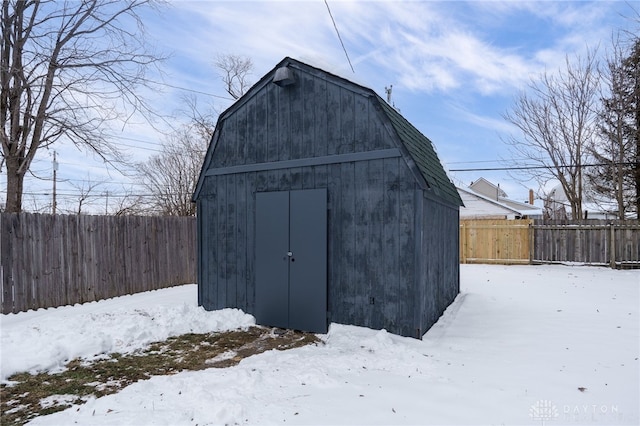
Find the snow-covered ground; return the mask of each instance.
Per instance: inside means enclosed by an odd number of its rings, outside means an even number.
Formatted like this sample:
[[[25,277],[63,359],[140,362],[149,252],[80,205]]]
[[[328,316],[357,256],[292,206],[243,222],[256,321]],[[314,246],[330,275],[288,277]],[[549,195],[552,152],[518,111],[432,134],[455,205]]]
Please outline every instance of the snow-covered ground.
[[[278,424],[532,424],[544,425],[639,424],[640,392],[639,271],[620,271],[586,266],[519,266],[461,265],[461,294],[422,341],[364,328],[332,324],[323,344],[281,352],[271,351],[244,360],[235,367],[161,376],[131,385],[118,393],[90,401],[62,412],[34,419],[33,424],[129,424],[133,425]],[[253,323],[253,318],[236,310],[206,312],[196,306],[196,286],[190,285],[83,305],[1,316],[1,380],[16,371],[60,368],[70,357],[92,357],[108,351],[126,352],[171,335],[244,327]]]

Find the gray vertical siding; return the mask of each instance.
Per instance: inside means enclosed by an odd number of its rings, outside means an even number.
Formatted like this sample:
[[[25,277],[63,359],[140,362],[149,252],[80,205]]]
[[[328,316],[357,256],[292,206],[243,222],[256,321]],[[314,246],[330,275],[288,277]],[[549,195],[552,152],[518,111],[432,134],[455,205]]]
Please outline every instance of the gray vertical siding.
[[[394,143],[380,121],[369,97],[336,85],[328,84],[326,80],[315,76],[303,74],[301,84],[291,87],[281,88],[272,84],[267,85],[246,101],[219,125],[220,139],[213,154],[211,167],[215,168],[322,156],[394,148]]]
[[[398,316],[413,315],[413,298],[411,287],[415,280],[414,237],[414,187],[409,183],[411,176],[402,159],[394,158],[309,167],[307,188],[328,188],[328,308],[333,322],[358,324],[374,328],[383,328],[413,335],[414,326],[412,320],[399,320]],[[204,190],[198,206],[201,252],[199,275],[201,304],[209,310],[235,306],[251,313],[255,304],[255,251],[255,192],[262,190],[291,190],[303,188],[302,179],[296,180],[293,176],[302,176],[301,167],[281,170],[207,177]],[[258,188],[257,182],[269,181],[270,175],[277,187]]]
[[[423,262],[421,266],[418,284],[423,290],[420,299],[416,302],[420,307],[420,321],[421,333],[425,332],[435,323],[459,292],[459,221],[458,210],[442,203],[423,197],[422,222],[424,235],[422,239],[420,256]]]
[[[457,209],[425,199],[413,174],[402,157],[397,157],[273,170],[206,176],[198,197],[199,253],[199,301],[207,309],[238,307],[252,314],[255,308],[255,193],[263,191],[283,191],[326,187],[328,199],[328,272],[328,314],[330,321],[386,329],[399,334],[416,337],[434,322],[458,292],[458,214]],[[299,73],[297,85],[283,88],[268,83],[220,122],[216,131],[220,135],[210,165],[213,169],[233,166],[372,151],[397,147],[370,97],[311,73]]]

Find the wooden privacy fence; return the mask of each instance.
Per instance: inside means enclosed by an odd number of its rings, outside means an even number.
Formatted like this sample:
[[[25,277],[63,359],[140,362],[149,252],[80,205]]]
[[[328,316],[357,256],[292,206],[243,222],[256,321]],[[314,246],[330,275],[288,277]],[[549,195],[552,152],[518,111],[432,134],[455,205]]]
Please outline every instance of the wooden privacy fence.
[[[460,263],[479,263],[524,264],[530,263],[530,253],[531,237],[530,226],[534,224],[532,220],[460,220]]]
[[[600,220],[571,221],[513,220],[461,220],[460,225],[460,255],[461,263],[498,263],[505,264],[560,263],[574,262],[615,267],[640,267],[640,222],[634,221]]]
[[[533,228],[533,234],[534,246],[532,250],[532,263],[570,262],[585,263],[597,265],[608,265],[612,267],[640,267],[640,223],[636,221],[604,220],[589,220],[580,222],[570,221],[547,221],[535,220]]]
[[[195,218],[173,217],[109,216],[18,214],[0,213],[0,279],[2,287],[2,314],[6,313],[95,301],[122,295],[196,282],[196,229]]]

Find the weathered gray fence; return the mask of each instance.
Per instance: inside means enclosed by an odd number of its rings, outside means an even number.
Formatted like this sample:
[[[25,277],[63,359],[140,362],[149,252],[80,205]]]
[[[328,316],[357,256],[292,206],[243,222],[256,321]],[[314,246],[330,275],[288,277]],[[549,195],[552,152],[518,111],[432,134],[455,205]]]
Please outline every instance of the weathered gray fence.
[[[0,279],[2,287],[2,313],[7,313],[93,301],[182,284],[196,282],[196,227],[195,218],[172,217],[110,216],[17,214],[1,213],[0,218]]]
[[[640,221],[597,220],[575,221],[511,220],[460,220],[460,263],[489,263],[512,264],[549,263],[564,263],[571,262],[610,266],[615,268],[626,267],[640,268]]]
[[[572,221],[549,221],[535,220],[533,226],[533,246],[532,263],[574,262],[598,265],[608,265],[612,267],[640,267],[640,223],[636,221],[602,220]]]

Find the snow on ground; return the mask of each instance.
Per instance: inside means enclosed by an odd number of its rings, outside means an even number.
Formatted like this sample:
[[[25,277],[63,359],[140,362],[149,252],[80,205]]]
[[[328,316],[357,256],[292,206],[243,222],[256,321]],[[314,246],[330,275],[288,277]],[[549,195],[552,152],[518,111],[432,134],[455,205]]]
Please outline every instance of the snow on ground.
[[[116,352],[125,353],[132,352],[150,343],[185,333],[201,333],[247,327],[256,323],[253,317],[236,309],[229,309],[213,312],[207,312],[197,305],[197,285],[187,285],[83,304],[0,316],[0,338],[1,348],[0,381],[4,382],[12,374],[23,371],[58,371],[70,360],[80,357],[90,359],[102,354]]]
[[[422,341],[364,328],[332,324],[322,346],[310,346],[282,352],[272,351],[245,359],[236,367],[181,373],[138,382],[113,395],[89,400],[86,404],[34,420],[31,424],[161,424],[532,424],[536,425],[639,424],[640,271],[619,271],[596,267],[552,265],[536,266],[461,265],[461,294]],[[19,369],[59,368],[65,359],[80,355],[90,357],[102,352],[130,350],[152,340],[184,332],[244,327],[252,323],[252,318],[235,310],[206,313],[196,306],[196,286],[184,286],[84,305],[1,316],[2,378]]]

